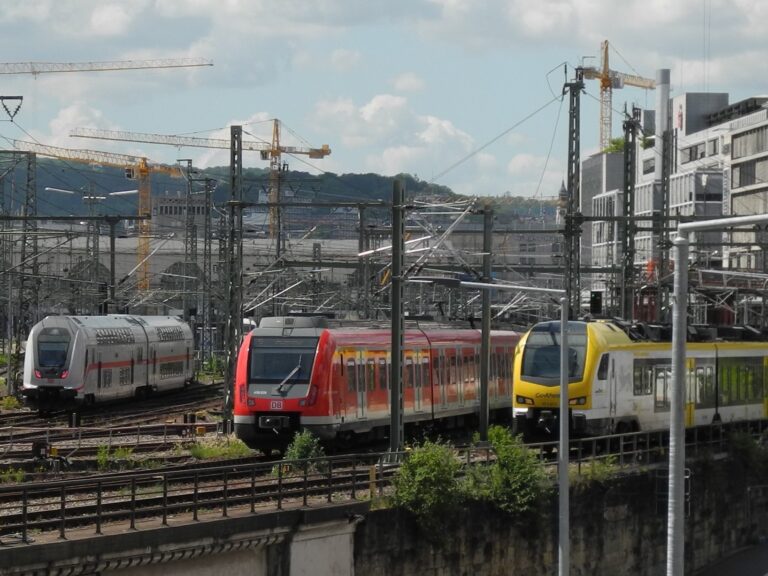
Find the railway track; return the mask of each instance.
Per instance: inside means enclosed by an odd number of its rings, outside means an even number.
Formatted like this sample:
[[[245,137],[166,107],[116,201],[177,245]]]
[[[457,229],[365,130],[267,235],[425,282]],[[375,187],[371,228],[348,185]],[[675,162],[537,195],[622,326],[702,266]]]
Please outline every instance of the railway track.
[[[78,415],[79,426],[73,427],[71,415],[57,414],[44,418],[28,412],[0,413],[0,461],[10,464],[23,462],[49,455],[52,448],[57,451],[56,456],[66,458],[91,458],[97,453],[100,446],[114,447],[127,446],[138,452],[146,453],[176,444],[192,437],[217,431],[221,423],[200,421],[196,417],[200,412],[216,414],[221,410],[222,385],[197,385],[181,392],[160,395],[138,405],[125,403],[86,408]]]

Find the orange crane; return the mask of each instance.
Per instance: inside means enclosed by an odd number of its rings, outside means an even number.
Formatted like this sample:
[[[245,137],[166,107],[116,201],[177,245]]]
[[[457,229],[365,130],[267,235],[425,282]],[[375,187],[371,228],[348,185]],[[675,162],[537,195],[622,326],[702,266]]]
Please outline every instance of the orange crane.
[[[269,221],[271,238],[277,238],[278,210],[278,205],[280,198],[280,173],[282,169],[282,154],[297,155],[306,155],[312,159],[321,159],[330,154],[331,150],[327,144],[317,148],[298,147],[280,145],[280,123],[278,119],[273,119],[272,139],[271,143],[260,141],[242,141],[242,147],[244,151],[256,151],[260,152],[262,160],[270,160],[270,182],[269,189],[270,215]],[[213,139],[194,137],[93,129],[83,128],[71,129],[70,136],[98,139],[170,145],[177,147],[192,147],[229,149],[231,144],[229,140],[223,139]]]
[[[10,140],[16,150],[31,152],[40,155],[86,163],[94,163],[106,166],[120,167],[125,169],[126,177],[133,179],[138,178],[139,202],[137,215],[147,217],[139,220],[139,238],[137,255],[139,276],[137,288],[141,291],[146,291],[149,287],[148,261],[151,224],[151,192],[150,173],[163,173],[175,177],[182,177],[181,167],[159,164],[149,163],[148,158],[114,153],[80,149],[70,149],[17,140]]]
[[[610,69],[609,64],[609,42],[606,40],[601,43],[601,67],[598,69],[594,67],[587,67],[583,68],[584,78],[600,80],[600,150],[605,150],[610,144],[612,125],[612,90],[622,88],[626,85],[648,89],[655,89],[655,80],[627,74]]]

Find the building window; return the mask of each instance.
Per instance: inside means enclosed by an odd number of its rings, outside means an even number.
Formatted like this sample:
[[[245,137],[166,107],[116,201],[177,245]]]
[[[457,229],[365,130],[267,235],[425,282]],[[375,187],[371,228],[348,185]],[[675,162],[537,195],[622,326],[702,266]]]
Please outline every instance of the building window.
[[[749,156],[763,152],[768,151],[768,126],[763,126],[737,135],[732,138],[731,155],[732,159],[736,159]]]

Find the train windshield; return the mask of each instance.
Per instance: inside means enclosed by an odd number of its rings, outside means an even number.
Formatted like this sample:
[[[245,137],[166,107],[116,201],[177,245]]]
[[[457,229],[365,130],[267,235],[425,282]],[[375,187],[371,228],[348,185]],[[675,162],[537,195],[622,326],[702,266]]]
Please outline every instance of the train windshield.
[[[71,337],[69,331],[64,328],[44,328],[39,334],[37,342],[37,358],[38,366],[42,368],[61,368],[66,366],[67,356]]]
[[[249,395],[277,394],[289,396],[304,395],[308,386],[317,346],[319,338],[313,337],[264,337],[252,336],[248,371],[249,375],[248,385]]]
[[[560,382],[560,322],[555,321],[538,324],[532,328],[526,340],[522,360],[521,377],[528,381],[549,386],[558,386]],[[586,325],[582,322],[568,322],[568,372],[569,382],[581,380],[583,376],[585,362],[587,342],[587,334]]]

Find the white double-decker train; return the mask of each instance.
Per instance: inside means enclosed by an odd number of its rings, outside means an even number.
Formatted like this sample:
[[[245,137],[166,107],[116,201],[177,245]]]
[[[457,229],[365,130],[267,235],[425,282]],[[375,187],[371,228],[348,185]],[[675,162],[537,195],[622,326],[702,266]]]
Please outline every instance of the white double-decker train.
[[[182,388],[194,378],[193,335],[189,325],[175,316],[108,315],[104,316],[49,316],[35,325],[30,332],[25,353],[22,394],[28,405],[44,412],[71,408],[78,405],[96,403],[134,397],[142,397],[152,392]]]

